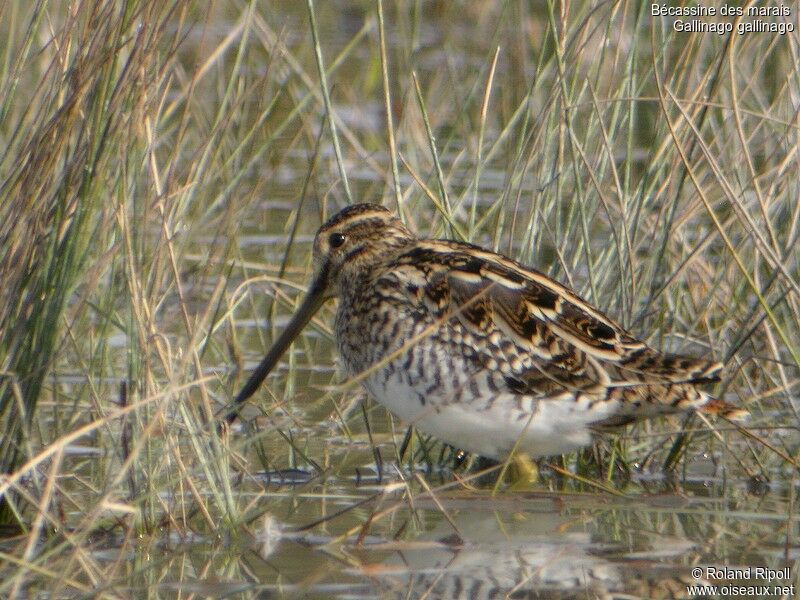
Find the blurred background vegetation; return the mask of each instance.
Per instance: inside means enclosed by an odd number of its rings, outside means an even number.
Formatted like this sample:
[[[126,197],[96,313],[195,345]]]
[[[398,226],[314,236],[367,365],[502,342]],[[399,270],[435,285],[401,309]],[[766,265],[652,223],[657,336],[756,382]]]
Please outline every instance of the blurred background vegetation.
[[[246,412],[243,428],[218,436],[215,418],[289,315],[310,274],[310,240],[324,218],[351,201],[381,202],[397,210],[421,236],[461,238],[502,251],[570,285],[657,348],[710,356],[729,365],[715,394],[751,410],[745,429],[688,418],[643,424],[608,442],[603,452],[560,458],[542,482],[543,489],[597,492],[622,472],[611,488],[639,495],[642,477],[677,468],[685,484],[713,481],[718,497],[729,497],[731,481],[773,486],[781,501],[759,515],[791,515],[797,486],[800,331],[798,112],[800,93],[797,36],[684,34],[637,2],[349,2],[39,1],[0,4],[0,421],[0,521],[17,533],[0,555],[0,596],[55,586],[52,595],[96,591],[100,581],[146,587],[159,575],[121,559],[135,542],[155,548],[168,530],[185,542],[190,533],[246,530],[266,512],[303,524],[328,511],[317,501],[296,512],[298,495],[326,492],[352,508],[361,501],[353,482],[398,476],[391,463],[451,478],[449,452],[427,439],[404,438],[406,425],[396,422],[337,376],[330,330],[332,306],[323,311]],[[99,532],[116,535],[117,558],[104,562],[94,555]],[[362,524],[366,516],[354,510],[338,535]],[[429,493],[411,476],[405,494]],[[783,531],[788,548],[797,534],[790,520]],[[425,528],[418,524],[401,530],[409,538]],[[379,534],[392,538],[397,524]]]

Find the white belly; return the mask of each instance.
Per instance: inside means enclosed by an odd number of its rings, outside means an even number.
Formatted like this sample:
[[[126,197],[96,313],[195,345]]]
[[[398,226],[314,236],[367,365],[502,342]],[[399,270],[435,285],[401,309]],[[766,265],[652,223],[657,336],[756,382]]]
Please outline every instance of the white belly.
[[[430,396],[424,397],[424,404],[420,398],[421,394],[414,386],[396,375],[386,379],[385,385],[375,377],[365,380],[365,386],[374,398],[389,409],[393,414],[424,432],[459,449],[497,460],[504,460],[516,446],[516,452],[523,452],[532,457],[559,455],[573,451],[591,443],[591,434],[588,425],[610,416],[616,407],[609,402],[602,410],[588,409],[589,399],[576,401],[571,394],[539,399],[503,392],[490,397],[456,401],[449,398]]]

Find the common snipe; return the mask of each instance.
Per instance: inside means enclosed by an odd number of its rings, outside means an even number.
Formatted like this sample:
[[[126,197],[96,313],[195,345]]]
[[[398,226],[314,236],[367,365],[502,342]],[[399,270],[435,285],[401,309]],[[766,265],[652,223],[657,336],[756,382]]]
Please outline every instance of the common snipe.
[[[340,211],[319,229],[313,247],[314,279],[298,311],[235,400],[236,407],[228,418],[233,421],[240,404],[252,395],[292,341],[325,300],[338,297],[335,331],[339,352],[350,375],[357,376],[368,392],[394,414],[448,444],[489,458],[504,459],[514,450],[531,456],[560,455],[589,444],[594,431],[648,417],[692,409],[731,416],[739,411],[699,390],[696,385],[718,381],[721,363],[659,352],[647,346],[566,287],[543,274],[506,257],[464,242],[419,239],[385,208],[370,204],[357,204]]]

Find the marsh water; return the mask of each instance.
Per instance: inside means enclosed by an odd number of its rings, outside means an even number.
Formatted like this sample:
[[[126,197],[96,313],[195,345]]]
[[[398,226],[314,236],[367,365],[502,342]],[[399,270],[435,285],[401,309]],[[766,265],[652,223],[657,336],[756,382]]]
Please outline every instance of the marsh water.
[[[793,597],[798,589],[797,471],[791,461],[759,462],[769,451],[731,424],[720,423],[714,432],[698,419],[673,418],[623,431],[577,457],[543,459],[537,484],[513,491],[488,464],[414,434],[340,375],[332,340],[333,304],[325,306],[243,412],[242,419],[228,434],[214,438],[209,421],[192,431],[184,406],[203,406],[199,394],[178,391],[166,410],[115,421],[73,441],[29,477],[30,487],[42,486],[50,465],[58,465],[62,528],[53,527],[61,550],[79,548],[68,561],[51,556],[52,569],[64,572],[63,581],[35,569],[14,591],[36,597],[192,598],[196,597],[321,598],[596,598]],[[651,333],[661,326],[694,327],[697,321],[663,318],[632,310],[635,300],[613,291],[619,279],[598,279],[585,259],[608,246],[612,218],[578,218],[569,192],[580,176],[549,170],[515,172],[517,158],[535,161],[539,139],[528,131],[516,138],[525,109],[531,121],[563,117],[592,104],[588,99],[547,116],[548,90],[559,81],[547,67],[549,11],[509,1],[496,11],[473,3],[410,2],[408,10],[386,6],[389,74],[403,162],[399,179],[411,226],[427,237],[451,234],[415,176],[434,189],[437,180],[411,72],[421,81],[456,217],[468,229],[471,241],[505,251],[577,288],[655,345],[694,349],[691,339]],[[226,405],[284,324],[311,277],[310,247],[321,216],[346,202],[320,95],[306,4],[277,3],[252,20],[244,52],[256,53],[245,79],[264,77],[268,97],[247,97],[257,108],[272,111],[258,135],[266,138],[279,130],[269,151],[241,171],[234,195],[224,180],[207,197],[209,212],[180,226],[187,239],[179,268],[185,286],[158,304],[158,318],[177,358],[187,341],[180,315],[186,305],[201,314],[220,280],[228,291],[198,376],[213,378],[212,410]],[[329,77],[353,198],[393,204],[375,2],[319,2],[316,7],[321,46],[328,66],[341,59]],[[86,414],[67,420],[59,410],[58,397],[85,399],[96,385],[115,403],[132,343],[130,335],[117,331],[106,340],[113,358],[107,378],[87,383],[80,362],[57,365],[53,396],[40,407],[41,418],[54,431],[69,432]],[[213,46],[242,24],[237,10],[216,8],[213,23],[189,27],[177,59],[190,73]],[[609,162],[628,163],[630,178],[641,177],[650,154],[647,104],[642,132],[631,135],[636,151],[622,158],[609,151]],[[761,440],[796,458],[797,427],[761,429]],[[591,39],[616,17],[600,10],[585,13],[589,54],[607,47]],[[787,404],[771,412],[754,408],[754,423],[797,423]],[[246,195],[251,199],[230,230],[215,218]],[[689,430],[693,439],[673,468],[663,468],[677,439]],[[611,45],[644,44],[630,23]],[[486,119],[480,112],[490,71],[497,80]],[[228,261],[204,261],[231,238],[235,247]],[[735,404],[756,393],[742,386],[721,391]],[[115,479],[132,452],[143,458],[143,466]],[[747,380],[755,387],[777,386],[778,376]],[[576,251],[570,236],[582,234],[586,250]],[[228,56],[214,67],[225,73],[236,60]],[[608,459],[624,445],[625,460]],[[224,459],[196,458],[206,452]]]
[[[796,549],[786,545],[795,524],[788,484],[755,482],[729,477],[710,455],[695,458],[681,475],[633,475],[628,482],[614,481],[608,493],[568,481],[544,467],[539,484],[526,491],[492,491],[492,483],[469,481],[468,475],[444,469],[410,471],[387,459],[380,479],[369,442],[327,431],[320,436],[331,466],[317,470],[306,466],[253,472],[233,478],[237,501],[247,508],[247,524],[234,529],[210,527],[199,513],[173,516],[185,526],[164,521],[155,532],[130,540],[113,527],[93,532],[89,557],[103,567],[117,564],[117,578],[97,587],[100,592],[123,597],[226,597],[239,594],[260,597],[349,598],[463,598],[732,597],[733,585],[758,597],[793,597],[794,576],[785,559],[796,560]],[[77,465],[100,459],[94,453],[75,447],[71,452]],[[395,451],[384,442],[376,445],[387,458]],[[184,505],[173,498],[163,497],[165,504]],[[306,452],[320,449],[307,443]]]

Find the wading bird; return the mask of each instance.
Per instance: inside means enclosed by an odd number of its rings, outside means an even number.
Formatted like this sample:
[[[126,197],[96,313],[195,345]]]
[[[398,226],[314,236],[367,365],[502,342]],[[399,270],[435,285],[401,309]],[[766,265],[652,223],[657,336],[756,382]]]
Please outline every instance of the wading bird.
[[[228,420],[234,419],[241,404],[252,395],[317,309],[329,298],[339,299],[334,329],[339,353],[350,376],[358,377],[364,388],[395,415],[449,445],[493,459],[555,455],[571,452],[590,443],[594,432],[640,419],[694,409],[731,418],[742,412],[699,389],[699,385],[718,381],[722,364],[704,359],[661,353],[647,346],[564,285],[505,256],[466,243],[418,238],[387,209],[373,204],[357,204],[340,211],[319,229],[313,245],[314,274],[310,289],[295,315],[239,394]]]

